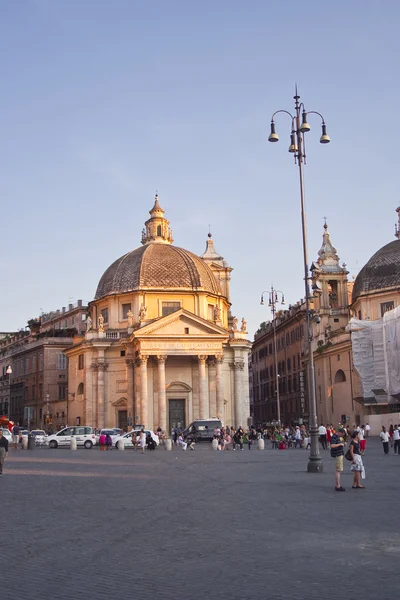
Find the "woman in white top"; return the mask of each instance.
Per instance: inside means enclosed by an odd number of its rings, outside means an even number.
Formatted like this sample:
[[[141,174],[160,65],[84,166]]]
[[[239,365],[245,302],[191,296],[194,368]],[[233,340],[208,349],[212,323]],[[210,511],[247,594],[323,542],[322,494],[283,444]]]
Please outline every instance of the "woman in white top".
[[[380,434],[380,436],[383,446],[384,453],[387,454],[389,453],[389,435],[386,431],[386,429],[383,425],[382,427],[382,431]]]
[[[185,450],[187,449],[187,444],[184,440],[182,433],[180,433],[178,439],[178,445],[180,445],[184,451]]]
[[[146,435],[143,429],[142,429],[140,433],[139,441],[139,445],[141,449],[142,454],[146,453],[145,452],[146,440]]]

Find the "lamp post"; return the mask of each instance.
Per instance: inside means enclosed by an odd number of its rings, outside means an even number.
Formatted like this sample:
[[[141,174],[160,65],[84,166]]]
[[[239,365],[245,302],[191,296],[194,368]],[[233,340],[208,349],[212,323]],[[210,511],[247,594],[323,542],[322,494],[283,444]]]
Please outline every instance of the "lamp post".
[[[264,306],[264,294],[268,294],[269,298],[268,305],[271,309],[273,320],[273,329],[274,351],[275,372],[276,376],[276,387],[277,409],[277,418],[278,426],[280,429],[281,423],[280,400],[279,380],[278,363],[277,349],[276,328],[276,321],[275,317],[276,311],[276,305],[279,301],[279,296],[282,305],[286,304],[285,303],[284,294],[279,290],[275,290],[272,285],[270,291],[264,291],[261,296],[260,304]]]
[[[8,406],[9,419],[11,419],[11,401],[12,403],[11,396],[11,379],[12,369],[11,365],[8,365],[6,370],[6,374],[8,374],[9,384],[9,408]]]
[[[322,132],[319,143],[326,144],[331,141],[327,134],[325,121],[322,115],[316,111],[306,111],[303,103],[299,102],[300,98],[296,86],[294,99],[295,103],[295,115],[285,110],[278,110],[271,117],[271,130],[268,138],[269,142],[277,142],[279,138],[275,130],[274,116],[279,113],[285,113],[291,118],[292,124],[290,136],[290,145],[288,151],[294,155],[295,164],[298,164],[300,187],[301,211],[304,271],[306,311],[306,329],[308,349],[308,390],[310,413],[310,422],[311,444],[309,460],[307,467],[308,472],[323,472],[323,466],[318,443],[318,431],[316,407],[313,351],[312,349],[312,320],[313,316],[310,310],[310,303],[311,297],[310,293],[306,220],[304,192],[303,166],[306,162],[305,141],[305,133],[309,132],[311,128],[307,121],[307,115],[316,114],[322,119]]]

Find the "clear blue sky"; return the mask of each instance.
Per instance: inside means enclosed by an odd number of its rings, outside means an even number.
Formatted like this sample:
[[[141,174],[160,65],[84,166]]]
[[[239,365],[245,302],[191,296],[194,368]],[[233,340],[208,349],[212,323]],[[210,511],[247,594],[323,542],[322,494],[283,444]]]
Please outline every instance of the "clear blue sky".
[[[397,113],[400,98],[398,32],[400,4],[394,0],[311,1],[203,0],[2,0],[0,7],[0,57],[2,88],[0,99],[0,171],[2,280],[0,331],[24,328],[28,319],[81,298],[91,300],[102,272],[119,256],[140,245],[140,234],[157,189],[177,245],[202,254],[210,222],[216,247],[232,266],[232,313],[247,318],[251,335],[269,315],[268,308],[259,306],[260,293],[274,283],[293,303],[303,296],[302,261],[298,174],[288,148],[290,123],[282,116],[277,123],[282,142],[272,145],[267,142],[271,113],[280,108],[291,109],[295,81],[307,109],[324,113],[332,143],[326,147],[319,144],[320,126],[315,119],[307,139],[306,189],[310,259],[316,258],[323,230],[323,216],[327,216],[333,243],[353,275],[379,247],[394,239],[395,208],[400,204],[398,159],[399,129]]]

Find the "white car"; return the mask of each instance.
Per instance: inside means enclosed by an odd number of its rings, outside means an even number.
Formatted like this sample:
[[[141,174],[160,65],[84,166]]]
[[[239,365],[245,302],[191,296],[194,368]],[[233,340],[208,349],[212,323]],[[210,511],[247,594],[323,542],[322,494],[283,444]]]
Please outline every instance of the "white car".
[[[125,443],[125,448],[133,448],[132,437],[133,432],[137,434],[137,441],[139,440],[139,436],[141,429],[138,430],[130,431],[122,436],[118,436],[115,442],[115,447],[118,448],[118,444],[119,440],[123,439]],[[151,430],[144,429],[146,436],[146,441],[150,437],[153,439],[157,446],[159,445],[160,441],[158,436]]]
[[[70,446],[72,436],[76,437],[77,446],[82,446],[87,449],[91,449],[96,443],[96,437],[94,432],[94,428],[85,426],[77,426],[75,427],[67,427],[56,433],[48,436],[47,441],[50,448],[54,448]]]
[[[6,428],[0,428],[3,433],[3,436],[6,440],[7,438],[8,443],[11,444],[13,443],[12,435],[8,429]]]
[[[33,430],[29,433],[35,438],[35,443],[38,445],[47,445],[47,440],[48,436],[44,430]]]
[[[112,445],[114,446],[117,438],[121,437],[120,434],[113,429],[103,429],[97,434],[96,435],[96,444],[99,444],[99,439],[101,434],[105,434],[105,435],[109,434],[112,440]]]

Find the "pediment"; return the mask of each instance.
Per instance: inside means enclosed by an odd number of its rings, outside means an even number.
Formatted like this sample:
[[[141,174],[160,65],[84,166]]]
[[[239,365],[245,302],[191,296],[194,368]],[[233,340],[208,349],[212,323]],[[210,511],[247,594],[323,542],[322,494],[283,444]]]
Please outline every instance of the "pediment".
[[[229,333],[223,328],[192,313],[183,309],[179,310],[165,317],[160,318],[134,332],[134,337],[139,339],[151,337],[186,337],[184,338],[199,337],[205,338],[210,337],[222,339],[229,339]]]

